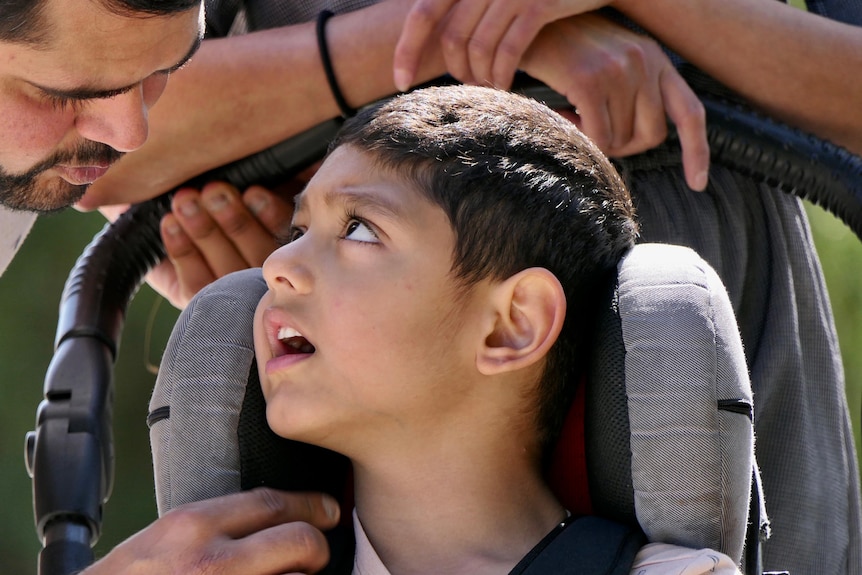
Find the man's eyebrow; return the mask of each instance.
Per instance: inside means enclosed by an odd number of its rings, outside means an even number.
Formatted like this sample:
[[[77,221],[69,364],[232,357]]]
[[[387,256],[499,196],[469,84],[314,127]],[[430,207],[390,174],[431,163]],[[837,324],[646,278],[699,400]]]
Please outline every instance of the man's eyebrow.
[[[71,89],[59,89],[32,83],[32,85],[49,95],[54,97],[75,100],[108,99],[126,93],[130,91],[140,84],[140,82],[136,82],[119,88],[109,89],[98,89],[85,86]],[[169,74],[179,69],[185,65],[199,49],[202,43],[202,35],[199,34],[186,54],[178,63],[166,69],[156,71],[155,74]]]

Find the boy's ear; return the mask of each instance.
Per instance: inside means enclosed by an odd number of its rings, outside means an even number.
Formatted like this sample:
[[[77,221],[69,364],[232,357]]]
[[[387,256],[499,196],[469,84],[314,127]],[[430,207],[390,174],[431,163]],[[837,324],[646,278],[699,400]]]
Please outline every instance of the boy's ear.
[[[566,301],[562,286],[556,276],[544,268],[528,268],[509,278],[495,287],[491,302],[495,320],[477,355],[477,367],[482,374],[491,375],[520,369],[542,360],[556,341],[565,319]]]

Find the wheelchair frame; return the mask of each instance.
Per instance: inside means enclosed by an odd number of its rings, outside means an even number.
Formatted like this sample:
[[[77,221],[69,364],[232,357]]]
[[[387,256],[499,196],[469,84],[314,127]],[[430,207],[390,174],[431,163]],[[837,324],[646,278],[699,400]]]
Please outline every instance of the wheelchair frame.
[[[159,219],[169,211],[171,192],[133,207],[115,222],[108,225],[91,241],[69,274],[61,300],[54,355],[46,375],[43,400],[38,407],[36,429],[27,435],[25,457],[33,481],[36,530],[44,546],[39,556],[40,575],[65,575],[77,572],[94,562],[92,549],[101,534],[102,506],[108,502],[114,478],[112,415],[113,368],[128,306],[149,270],[166,256],[159,234]],[[755,113],[740,104],[714,95],[700,94],[707,112],[708,137],[713,161],[812,202],[835,214],[862,240],[862,159],[839,147]],[[225,180],[241,189],[253,184],[269,184],[289,178],[322,157],[342,121],[335,118],[261,152],[202,175],[184,185],[198,186],[208,180]],[[520,76],[513,89],[558,108],[570,107],[565,98],[526,76]],[[442,78],[433,84],[451,83],[452,79]],[[679,140],[672,129],[670,139]]]

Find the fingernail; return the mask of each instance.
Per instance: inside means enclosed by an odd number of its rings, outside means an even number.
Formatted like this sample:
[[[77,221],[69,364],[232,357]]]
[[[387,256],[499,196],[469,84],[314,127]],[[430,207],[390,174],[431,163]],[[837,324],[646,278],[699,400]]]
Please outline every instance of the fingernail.
[[[226,195],[220,192],[218,193],[210,194],[204,197],[204,202],[208,211],[213,212],[217,212],[223,209],[228,205],[229,201]]]
[[[165,231],[168,235],[172,236],[176,236],[180,234],[181,230],[180,226],[174,221],[170,221],[165,224]]]
[[[697,190],[704,190],[708,183],[708,171],[701,171],[695,178],[695,184]]]
[[[340,508],[338,503],[333,499],[329,497],[323,497],[323,503],[324,509],[328,517],[333,520],[337,518],[340,512]]]
[[[412,79],[411,75],[407,70],[398,68],[394,70],[394,81],[396,89],[401,92],[405,92],[409,90]]]
[[[197,201],[192,200],[192,201],[185,202],[179,206],[179,210],[181,214],[187,217],[192,217],[197,216],[200,210]]]
[[[244,203],[253,214],[258,215],[264,211],[269,205],[269,199],[264,195],[254,195],[244,197]]]

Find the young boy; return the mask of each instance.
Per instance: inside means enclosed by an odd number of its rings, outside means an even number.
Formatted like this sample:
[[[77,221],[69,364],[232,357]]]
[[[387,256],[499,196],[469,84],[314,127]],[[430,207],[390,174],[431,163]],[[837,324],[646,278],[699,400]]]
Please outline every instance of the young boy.
[[[351,459],[354,474],[356,551],[354,574],[503,574],[527,568],[538,548],[567,529],[569,515],[545,483],[542,464],[569,407],[598,296],[613,276],[620,257],[633,245],[637,230],[629,195],[608,160],[570,123],[536,101],[493,89],[461,86],[420,90],[364,111],[344,125],[325,162],[298,199],[288,243],[269,257],[262,269],[269,288],[255,316],[255,346],[269,425],[279,435],[338,451]],[[663,558],[704,565],[701,570],[685,571],[675,562],[673,573],[736,572],[731,559],[659,545],[648,547],[637,556],[635,573],[654,573]],[[570,557],[571,573],[579,572],[578,557]]]

